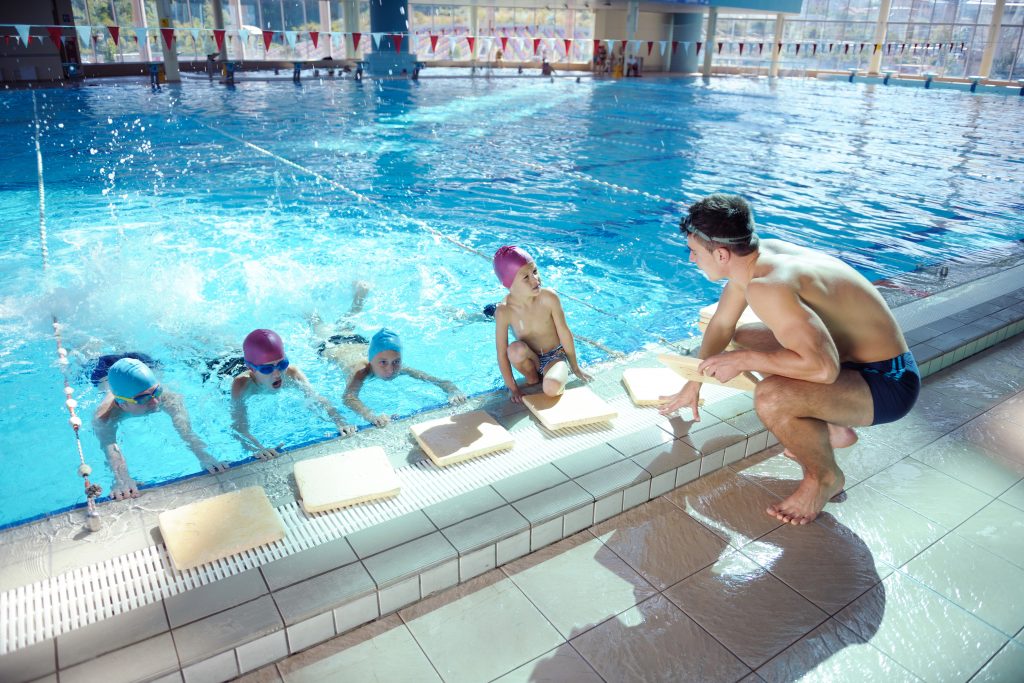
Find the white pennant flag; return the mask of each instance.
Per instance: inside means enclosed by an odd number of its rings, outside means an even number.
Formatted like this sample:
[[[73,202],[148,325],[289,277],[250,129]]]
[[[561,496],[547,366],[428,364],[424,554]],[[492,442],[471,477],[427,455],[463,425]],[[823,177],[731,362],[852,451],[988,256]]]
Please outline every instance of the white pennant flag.
[[[140,46],[145,45],[148,38],[148,27],[134,27],[134,31],[136,35],[138,42]]]
[[[660,53],[662,57],[664,57],[668,43],[668,41],[659,41],[660,45]]]
[[[296,47],[297,37],[297,31],[284,31],[285,37],[288,44],[293,50]]]
[[[91,37],[92,27],[88,25],[83,26],[79,25],[76,29],[82,48],[83,49],[91,46]]]
[[[632,50],[631,51],[635,53],[638,53],[640,49],[642,44],[642,40],[630,40]]]
[[[494,39],[491,37],[484,37],[481,42],[481,48],[480,53],[482,57],[489,58]]]
[[[336,47],[341,45],[343,38],[344,34],[341,32],[330,32],[330,39]]]
[[[244,28],[239,28],[238,33],[239,37],[243,45],[247,47],[249,42],[250,32]]]
[[[190,32],[191,32],[195,46],[199,44],[200,29],[196,28],[192,28]]]
[[[458,37],[454,36],[448,36],[450,45],[449,50],[450,55],[454,55],[455,49],[458,41]]]
[[[384,34],[380,32],[371,33],[371,35],[374,50],[379,51],[380,42]]]
[[[14,26],[24,46],[28,46],[29,38],[30,25],[22,24],[15,24]]]
[[[614,49],[614,43],[616,42],[612,39],[605,39],[607,50],[610,56]]]

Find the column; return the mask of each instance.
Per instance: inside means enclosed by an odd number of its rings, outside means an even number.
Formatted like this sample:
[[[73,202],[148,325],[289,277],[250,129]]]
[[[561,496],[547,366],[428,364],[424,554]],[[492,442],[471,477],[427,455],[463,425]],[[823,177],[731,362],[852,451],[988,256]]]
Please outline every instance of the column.
[[[639,4],[638,0],[629,0],[627,7],[627,18],[626,27],[627,33],[626,37],[629,42],[626,49],[623,54],[624,66],[625,70],[625,59],[626,55],[636,53],[632,42],[635,38],[638,31],[639,13]]]
[[[147,27],[148,25],[144,6],[141,0],[132,0],[132,4],[133,26],[138,27]],[[140,59],[145,62],[152,62],[152,56],[148,38],[144,43],[140,42],[139,46],[140,54]]]
[[[158,37],[163,57],[165,76],[167,82],[180,82],[180,77],[177,54],[177,48],[178,42],[177,37],[173,38],[169,48],[162,34]],[[156,0],[156,7],[158,24],[161,29],[174,28],[171,21],[172,14],[170,6],[170,0]]]
[[[780,63],[781,51],[780,46],[783,40],[783,36],[785,17],[780,13],[776,15],[776,22],[774,38],[774,42],[771,47],[771,60],[769,76],[773,78],[778,77]]]
[[[704,50],[704,58],[702,72],[704,78],[709,78],[711,74],[712,58],[715,48],[715,40],[717,24],[717,7],[710,7],[708,16]]]
[[[378,47],[366,57],[367,69],[371,75],[409,77],[415,68],[416,58],[411,52],[411,45],[407,35],[408,27],[406,18],[408,14],[408,0],[375,0],[369,4],[371,32],[382,34]],[[390,36],[392,34],[402,34],[400,51],[395,49],[395,43]]]
[[[244,17],[241,5],[241,0],[230,0],[231,4],[231,11],[234,16],[235,22],[234,30],[240,29],[244,23]],[[245,43],[239,38],[238,42],[239,48],[239,58],[244,61],[247,56]],[[225,52],[228,52],[228,46],[227,37],[225,37]]]
[[[346,55],[348,59],[355,60],[359,58],[356,50],[353,44],[351,33],[356,32],[361,32],[359,17],[359,4],[357,0],[343,0],[343,26],[346,33],[345,39],[346,43]],[[363,36],[361,39],[361,44],[366,44],[362,41],[371,40],[370,36]]]
[[[470,56],[470,60],[471,64],[475,64],[478,51],[480,47],[479,30],[479,9],[478,5],[474,4],[470,8],[470,23],[469,30],[470,36],[475,38],[472,50]]]
[[[881,0],[878,19],[876,25],[872,48],[873,52],[869,64],[868,73],[877,75],[880,71],[883,49],[887,32],[888,17],[890,12],[891,0]]]
[[[333,59],[333,42],[330,35],[331,27],[331,19],[330,4],[329,0],[319,0],[319,9],[320,25],[319,30],[320,34],[319,38],[322,54],[321,58],[329,57]]]
[[[990,75],[995,50],[997,46],[1005,7],[1005,0],[996,0],[989,28],[988,37],[985,50],[984,50],[979,73],[981,77],[987,79]]]

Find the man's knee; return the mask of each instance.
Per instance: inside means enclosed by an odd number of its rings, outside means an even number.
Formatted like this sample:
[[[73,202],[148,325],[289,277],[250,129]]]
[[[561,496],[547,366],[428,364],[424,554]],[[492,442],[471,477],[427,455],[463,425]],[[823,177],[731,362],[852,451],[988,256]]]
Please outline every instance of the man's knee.
[[[754,402],[755,412],[766,425],[777,423],[780,419],[788,415],[787,409],[791,402],[787,379],[776,376],[770,376],[758,383],[754,393]]]

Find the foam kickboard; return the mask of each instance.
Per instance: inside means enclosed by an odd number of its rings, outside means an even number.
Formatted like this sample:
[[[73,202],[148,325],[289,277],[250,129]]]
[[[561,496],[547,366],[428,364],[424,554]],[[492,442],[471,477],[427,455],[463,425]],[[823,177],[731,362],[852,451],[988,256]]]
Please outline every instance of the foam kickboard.
[[[658,359],[687,381],[692,381],[732,388],[744,391],[754,391],[758,382],[757,378],[749,373],[744,372],[727,382],[721,382],[713,378],[699,373],[697,369],[703,359],[694,357],[671,354],[659,354]]]
[[[685,380],[668,368],[629,368],[623,371],[622,380],[634,404],[638,406],[649,406],[662,404],[660,397],[674,394],[679,392],[685,384]]]
[[[158,517],[158,525],[174,566],[179,572],[234,555],[238,553],[283,539],[286,533],[282,522],[263,489],[257,486],[226,493],[163,512]]]
[[[511,449],[514,444],[514,437],[485,411],[473,411],[432,420],[412,426],[411,430],[418,443],[431,460],[438,466],[445,466],[497,451]]]
[[[585,386],[567,390],[560,396],[550,397],[543,393],[524,395],[523,402],[546,428],[553,431],[570,427],[610,421],[618,416],[617,411]]]
[[[698,321],[698,327],[701,332],[706,331],[707,325],[717,309],[718,301],[700,309]],[[762,323],[760,319],[748,306],[741,315],[736,326],[753,323]]]
[[[303,509],[308,513],[312,513],[354,505],[372,500],[396,496],[401,490],[400,482],[382,447],[368,447],[300,461],[295,464],[294,473]]]

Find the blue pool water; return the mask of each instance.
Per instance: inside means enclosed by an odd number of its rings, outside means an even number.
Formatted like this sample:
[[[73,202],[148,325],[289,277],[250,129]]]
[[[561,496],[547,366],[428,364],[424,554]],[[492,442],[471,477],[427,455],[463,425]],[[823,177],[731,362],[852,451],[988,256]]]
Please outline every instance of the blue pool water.
[[[406,364],[454,381],[469,395],[500,387],[491,324],[475,314],[503,293],[492,273],[488,256],[505,242],[523,245],[537,257],[545,284],[560,291],[573,332],[622,352],[693,334],[696,311],[718,293],[690,264],[676,229],[683,206],[712,191],[740,192],[753,201],[762,233],[828,249],[875,281],[954,255],[975,253],[1023,236],[1023,98],[984,97],[832,83],[723,79],[710,83],[647,79],[627,82],[507,79],[425,79],[417,83],[251,82],[230,90],[200,80],[154,93],[136,84],[0,93],[0,147],[4,155],[0,217],[0,458],[7,491],[0,526],[84,502],[52,334],[51,315],[60,319],[82,417],[84,453],[107,491],[113,481],[88,422],[102,395],[81,377],[89,357],[134,349],[161,359],[164,384],[183,394],[197,432],[218,457],[235,463],[248,457],[229,433],[227,382],[199,380],[206,360],[235,352],[253,327],[272,327],[285,339],[289,357],[339,409],[345,378],[317,356],[308,317],[314,310],[331,321],[349,309],[354,278],[372,285],[365,309],[352,322],[367,337],[384,324],[404,335]],[[199,469],[163,414],[122,423],[119,437],[134,476],[149,485],[192,474]],[[334,426],[293,392],[250,401],[252,431],[266,443],[293,446],[334,436]],[[362,398],[377,411],[407,414],[445,401],[438,389],[402,379],[392,384],[369,382]],[[37,118],[44,170],[47,268],[43,270],[35,128]],[[584,364],[606,357],[602,349],[582,342],[579,353]]]

